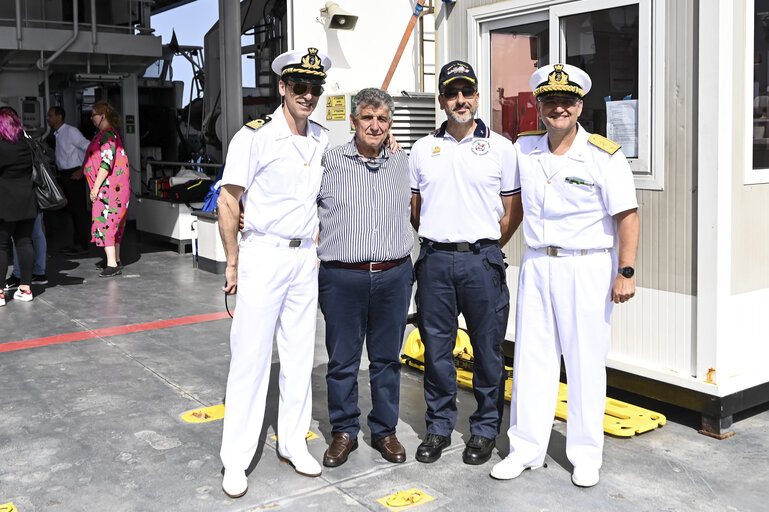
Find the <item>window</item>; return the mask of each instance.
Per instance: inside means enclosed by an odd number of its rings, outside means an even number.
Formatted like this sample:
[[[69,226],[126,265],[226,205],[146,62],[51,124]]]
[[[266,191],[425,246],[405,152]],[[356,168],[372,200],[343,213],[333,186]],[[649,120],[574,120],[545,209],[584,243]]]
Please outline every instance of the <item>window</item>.
[[[754,9],[752,13],[753,22],[752,41],[753,50],[752,55],[753,72],[752,81],[752,90],[749,96],[752,100],[749,117],[752,121],[751,126],[753,139],[752,144],[752,168],[747,172],[745,183],[764,183],[769,182],[769,0],[755,0]]]
[[[470,55],[480,79],[483,94],[492,99],[481,114],[491,119],[494,130],[514,141],[519,132],[539,128],[528,79],[537,67],[553,62],[563,62],[581,67],[592,77],[592,88],[585,100],[580,122],[588,131],[606,136],[621,144],[633,170],[637,188],[662,190],[664,150],[662,102],[663,38],[653,38],[655,28],[663,29],[664,24],[658,19],[652,24],[652,8],[660,0],[577,0],[570,2],[543,1],[521,6],[521,2],[510,1],[469,9]],[[490,83],[490,89],[483,90],[483,83]],[[653,125],[653,116],[659,121]]]

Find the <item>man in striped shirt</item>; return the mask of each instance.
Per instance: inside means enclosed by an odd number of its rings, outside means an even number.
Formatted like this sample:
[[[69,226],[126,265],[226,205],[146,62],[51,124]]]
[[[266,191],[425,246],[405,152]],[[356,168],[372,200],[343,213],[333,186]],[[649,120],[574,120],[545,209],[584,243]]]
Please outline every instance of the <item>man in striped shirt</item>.
[[[399,406],[400,367],[399,354],[406,323],[412,288],[413,274],[410,256],[413,240],[410,222],[410,199],[407,157],[403,151],[391,152],[386,145],[393,119],[393,100],[387,92],[372,87],[356,93],[350,118],[355,131],[355,137],[348,143],[328,151],[324,158],[324,169],[318,201],[320,232],[318,241],[319,273],[319,302],[326,322],[326,345],[329,357],[327,376],[329,418],[334,439],[324,456],[324,466],[335,467],[345,463],[350,452],[358,448],[357,436],[360,429],[357,378],[364,338],[367,346],[372,407],[367,419],[373,441],[372,445],[390,462],[399,463],[405,461],[405,450],[395,435]]]
[[[409,162],[412,197],[412,221],[420,236],[421,248],[416,267],[419,332],[425,347],[425,386],[427,436],[417,449],[416,460],[425,463],[435,462],[448,445],[457,419],[455,367],[452,354],[457,334],[458,313],[463,313],[473,350],[474,360],[473,389],[478,406],[470,418],[470,436],[462,455],[466,464],[482,464],[489,460],[499,431],[504,400],[504,360],[501,346],[508,322],[509,298],[502,249],[522,219],[519,190],[515,183],[516,157],[511,142],[490,130],[476,115],[479,96],[475,74],[470,64],[454,60],[442,68],[439,77],[439,102],[448,119],[436,132],[416,141]]]

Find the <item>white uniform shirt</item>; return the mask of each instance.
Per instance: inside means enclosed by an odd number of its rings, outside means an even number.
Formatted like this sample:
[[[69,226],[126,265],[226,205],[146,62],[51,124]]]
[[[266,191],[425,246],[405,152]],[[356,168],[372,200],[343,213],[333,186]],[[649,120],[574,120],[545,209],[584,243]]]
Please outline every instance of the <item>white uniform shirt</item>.
[[[56,139],[55,158],[58,169],[63,170],[70,169],[82,166],[84,162],[86,150],[89,144],[89,142],[78,129],[65,123],[60,126],[54,133]]]
[[[253,231],[289,239],[297,238],[308,239],[315,237],[318,223],[316,201],[322,177],[321,159],[328,145],[328,138],[323,127],[308,121],[306,137],[292,134],[286,122],[281,105],[271,116],[271,120],[256,130],[244,125],[230,141],[221,185],[231,184],[243,187],[245,191],[242,200],[244,207],[244,231]]]
[[[520,189],[515,183],[516,156],[512,143],[507,139],[493,132],[480,120],[476,120],[477,126],[473,134],[459,142],[446,131],[446,123],[435,133],[419,139],[413,146],[409,161],[411,192],[420,194],[421,200],[419,236],[438,242],[474,242],[481,239],[499,239],[501,235],[499,223],[505,212],[500,195],[513,195]]]
[[[547,134],[520,136],[515,144],[518,155],[518,168],[524,213],[524,239],[527,246],[535,248],[555,246],[567,249],[599,249],[616,247],[616,223],[613,215],[638,207],[632,173],[624,154],[619,150],[612,155],[588,142],[589,134],[579,124],[577,135],[568,152],[560,158],[550,154]]]

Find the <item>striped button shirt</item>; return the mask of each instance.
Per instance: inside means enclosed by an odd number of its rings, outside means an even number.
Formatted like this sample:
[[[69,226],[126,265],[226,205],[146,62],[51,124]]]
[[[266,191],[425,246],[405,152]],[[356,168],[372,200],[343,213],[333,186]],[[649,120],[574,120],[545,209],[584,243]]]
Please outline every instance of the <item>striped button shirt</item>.
[[[403,150],[392,154],[386,146],[379,152],[384,161],[377,171],[369,170],[360,159],[354,137],[350,142],[327,151],[324,157],[324,170],[318,200],[318,213],[320,225],[318,244],[318,256],[323,261],[339,261],[349,263],[396,260],[409,255],[413,246],[413,236],[410,221],[410,191],[408,169],[408,158]]]

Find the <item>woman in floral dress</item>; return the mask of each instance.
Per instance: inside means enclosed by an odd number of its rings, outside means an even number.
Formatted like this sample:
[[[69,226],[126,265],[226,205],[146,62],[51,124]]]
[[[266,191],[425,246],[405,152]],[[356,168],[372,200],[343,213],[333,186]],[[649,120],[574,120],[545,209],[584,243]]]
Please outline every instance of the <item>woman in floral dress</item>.
[[[116,129],[120,124],[120,115],[107,101],[99,101],[92,107],[91,120],[98,131],[87,148],[84,172],[91,190],[90,195],[92,203],[92,240],[98,247],[104,247],[106,255],[106,265],[99,277],[111,277],[122,273],[122,266],[120,258],[120,245],[122,240],[130,196],[129,163],[120,137]]]

